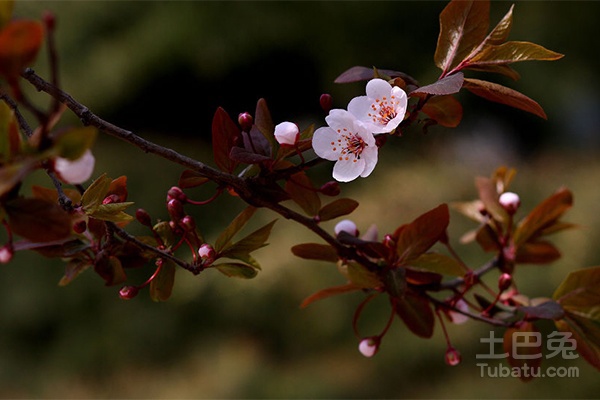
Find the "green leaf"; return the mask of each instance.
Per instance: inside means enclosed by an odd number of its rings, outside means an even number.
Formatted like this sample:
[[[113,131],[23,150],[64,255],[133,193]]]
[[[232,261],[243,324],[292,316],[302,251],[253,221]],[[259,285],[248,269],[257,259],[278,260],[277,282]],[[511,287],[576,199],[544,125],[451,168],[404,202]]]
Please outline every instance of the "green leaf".
[[[449,223],[449,213],[447,204],[443,204],[416,218],[413,222],[399,228],[396,232],[397,237],[397,253],[401,262],[407,262],[413,260],[421,255],[431,248],[444,234]]]
[[[112,179],[103,174],[95,180],[91,184],[82,195],[82,208],[86,214],[91,214],[100,206],[107,195]]]
[[[272,228],[276,220],[274,220],[269,223],[236,242],[225,249],[219,252],[220,256],[232,258],[243,257],[264,246],[270,234]]]
[[[452,0],[445,8],[440,15],[440,32],[438,37],[437,46],[434,56],[435,64],[442,70],[444,74],[459,63],[470,54],[472,50],[482,42],[486,36],[489,26],[489,10],[490,6],[489,1],[466,1]]]
[[[310,243],[305,243],[296,245],[291,248],[292,253],[296,256],[304,259],[325,261],[330,262],[336,263],[339,259],[337,252],[332,246],[326,244]]]
[[[225,172],[231,173],[237,167],[238,163],[229,157],[231,150],[241,138],[240,129],[234,122],[223,108],[219,107],[214,115],[212,123],[212,131],[213,153],[215,162],[218,168]]]
[[[92,147],[97,135],[97,129],[91,126],[74,128],[63,133],[56,139],[55,146],[57,156],[71,160],[76,160],[82,157],[85,152]]]
[[[463,276],[465,272],[465,268],[455,259],[442,254],[434,253],[425,253],[410,262],[409,266],[415,269],[438,273],[440,274],[454,276]]]
[[[178,186],[183,189],[191,188],[195,187],[200,186],[210,181],[209,179],[197,172],[192,170],[184,170],[181,175],[178,182]]]
[[[58,284],[60,286],[66,286],[71,282],[82,272],[90,267],[91,265],[88,260],[73,259],[68,262],[66,266],[64,276],[60,280]]]
[[[408,290],[403,297],[397,298],[393,298],[393,303],[395,312],[402,320],[412,333],[423,338],[430,338],[433,334],[435,320],[433,311],[428,300]]]
[[[319,196],[314,189],[310,179],[305,172],[299,172],[290,176],[290,177],[285,184],[285,190],[290,196],[293,201],[309,216],[315,216],[321,207],[321,201]]]
[[[168,300],[171,296],[175,278],[176,265],[169,260],[162,259],[163,263],[158,274],[151,282],[149,287],[149,291],[151,299],[156,302],[163,302]]]
[[[135,204],[132,202],[123,202],[119,203],[100,204],[93,212],[87,213],[92,217],[101,220],[115,222],[128,222],[134,219],[132,216],[123,212],[128,206]]]
[[[436,96],[429,99],[425,104],[421,110],[424,113],[438,124],[445,127],[452,128],[457,127],[461,121],[463,116],[463,109],[461,104],[457,99],[450,95],[444,96]]]
[[[517,309],[525,313],[527,318],[533,318],[544,319],[557,320],[563,318],[565,314],[564,310],[560,304],[554,301],[550,300],[534,306],[518,306]]]
[[[514,242],[517,247],[532,239],[541,236],[541,232],[548,231],[552,232],[553,225],[557,224],[559,219],[566,211],[572,207],[573,201],[572,193],[567,188],[562,188],[537,206],[522,220],[518,224],[514,234]]]
[[[33,242],[46,242],[58,240],[65,238],[71,234],[71,217],[60,207],[57,204],[40,199],[32,198],[17,198],[6,203],[4,207],[9,219],[8,223],[13,232]]]
[[[217,238],[215,244],[215,250],[218,254],[220,252],[230,245],[232,239],[245,225],[254,214],[256,211],[256,207],[249,206],[240,213]]]
[[[154,225],[153,229],[161,239],[165,246],[169,248],[176,243],[176,239],[170,226],[168,221],[162,221]]]
[[[318,217],[321,222],[331,220],[351,213],[359,206],[358,202],[352,199],[346,198],[341,198],[333,201],[322,207],[318,212]]]
[[[383,283],[375,273],[370,271],[366,267],[354,262],[350,262],[344,265],[342,270],[347,276],[350,281],[356,286],[365,289],[369,289],[382,287]]]
[[[341,285],[340,286],[330,287],[317,292],[304,299],[300,306],[302,308],[304,308],[316,301],[318,301],[330,297],[341,294],[363,290],[359,287],[358,287],[352,283]]]
[[[247,279],[252,279],[257,275],[258,271],[254,268],[248,265],[239,263],[223,263],[214,265],[212,266],[218,270],[218,271],[229,277],[233,277]]]
[[[542,46],[529,42],[515,41],[511,41],[497,45],[489,45],[485,47],[473,57],[469,61],[468,66],[474,65],[478,66],[489,65],[499,65],[508,64],[516,62],[535,60],[544,60],[548,61],[561,59],[564,55],[557,53],[547,49]]]
[[[476,95],[491,101],[510,106],[533,114],[547,120],[547,117],[541,106],[537,102],[517,91],[495,83],[469,78],[465,78],[465,83],[463,87]]]

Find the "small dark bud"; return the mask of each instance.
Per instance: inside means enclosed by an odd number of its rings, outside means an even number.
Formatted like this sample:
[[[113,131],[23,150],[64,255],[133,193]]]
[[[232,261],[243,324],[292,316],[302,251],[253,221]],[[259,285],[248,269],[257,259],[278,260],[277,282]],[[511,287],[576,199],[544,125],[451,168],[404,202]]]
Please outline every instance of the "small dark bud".
[[[506,273],[502,273],[499,278],[498,282],[498,286],[499,290],[503,292],[504,291],[508,289],[511,286],[512,282],[512,278],[510,274]]]
[[[43,12],[42,16],[42,20],[45,26],[48,31],[52,31],[55,29],[56,25],[56,17],[54,13],[50,11],[47,10]]]
[[[87,224],[85,220],[79,220],[81,221],[77,221],[73,226],[74,233],[81,234],[86,231],[87,227]]]
[[[196,226],[195,221],[192,216],[188,215],[185,215],[181,220],[180,222],[182,227],[186,232],[190,232],[195,230]]]
[[[179,201],[184,204],[187,202],[187,196],[182,190],[182,189],[176,186],[172,186],[167,193],[167,200],[175,199]]]
[[[321,193],[327,196],[336,196],[340,194],[341,193],[341,189],[339,183],[336,181],[330,181],[321,186],[319,190]]]
[[[325,93],[321,95],[319,100],[321,108],[327,113],[332,109],[333,103],[332,96],[329,94]]]
[[[247,112],[243,112],[238,115],[238,122],[243,131],[248,132],[249,132],[252,127],[253,123],[253,119],[252,115]]]
[[[119,294],[120,298],[124,300],[128,300],[133,298],[136,297],[139,292],[138,288],[134,286],[125,286],[120,289]]]
[[[136,218],[142,225],[150,227],[152,226],[152,222],[149,213],[145,210],[141,208],[137,209],[135,214]]]

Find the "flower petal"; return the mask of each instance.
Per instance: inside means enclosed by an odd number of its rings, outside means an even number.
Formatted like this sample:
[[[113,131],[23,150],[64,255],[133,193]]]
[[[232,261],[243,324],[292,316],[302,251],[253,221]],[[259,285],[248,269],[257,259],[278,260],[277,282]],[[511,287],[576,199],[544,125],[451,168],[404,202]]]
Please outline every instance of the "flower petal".
[[[365,177],[369,176],[374,169],[377,163],[378,159],[378,150],[376,146],[367,146],[363,151],[361,155],[361,160],[364,160],[364,169],[360,175],[361,177]]]
[[[373,99],[381,99],[384,97],[389,97],[392,90],[392,86],[386,81],[382,79],[376,78],[369,81],[366,86],[366,92],[367,96]]]
[[[333,178],[341,182],[348,182],[353,180],[357,178],[364,171],[365,167],[365,160],[361,157],[360,159],[356,159],[353,157],[349,157],[337,161],[333,169]]]
[[[319,157],[332,161],[338,160],[341,149],[332,146],[332,142],[333,143],[337,142],[339,136],[332,128],[328,127],[321,127],[316,130],[313,135],[312,141],[312,145],[315,152]]]

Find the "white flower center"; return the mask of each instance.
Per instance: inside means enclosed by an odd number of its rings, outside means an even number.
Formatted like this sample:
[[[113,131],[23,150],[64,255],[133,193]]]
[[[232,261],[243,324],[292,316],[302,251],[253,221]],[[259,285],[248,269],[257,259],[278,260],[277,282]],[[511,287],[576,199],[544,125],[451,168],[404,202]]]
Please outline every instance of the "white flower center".
[[[380,99],[376,98],[374,103],[371,104],[371,108],[372,112],[369,112],[368,115],[372,120],[375,123],[386,125],[388,123],[397,116],[396,109],[399,103],[398,99],[393,94],[389,99],[385,96]]]
[[[337,140],[330,143],[334,152],[340,152],[339,160],[349,160],[350,156],[354,156],[353,162],[356,162],[360,157],[364,149],[368,144],[357,134],[350,132],[345,128],[336,130],[341,135]]]

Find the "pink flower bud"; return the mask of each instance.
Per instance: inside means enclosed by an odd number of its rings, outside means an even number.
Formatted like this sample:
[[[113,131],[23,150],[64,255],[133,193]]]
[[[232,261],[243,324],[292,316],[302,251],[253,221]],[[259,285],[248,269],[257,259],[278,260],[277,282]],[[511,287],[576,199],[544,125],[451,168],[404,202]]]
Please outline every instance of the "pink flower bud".
[[[353,236],[358,236],[359,232],[356,225],[353,221],[345,219],[337,223],[334,229],[335,234],[338,235],[343,231],[347,232],[348,233]]]
[[[109,194],[111,195],[106,196],[103,201],[102,204],[107,204],[116,203],[120,202],[120,198],[118,195],[114,194]]]
[[[247,112],[243,112],[238,115],[238,122],[243,131],[248,132],[249,132],[252,127],[253,123],[253,119],[252,115]]]
[[[332,96],[329,94],[325,93],[321,95],[319,100],[321,108],[327,113],[332,109],[333,103]]]
[[[506,290],[511,286],[512,282],[512,278],[510,274],[506,273],[502,273],[499,278],[498,283],[498,287],[501,292],[505,291]]]
[[[186,203],[188,199],[186,194],[182,191],[182,189],[176,186],[172,186],[167,193],[167,200],[175,199],[180,201],[180,202],[185,204]]]
[[[190,232],[195,230],[196,226],[195,222],[192,216],[188,215],[185,215],[180,221],[182,226],[185,231]]]
[[[514,215],[518,209],[520,205],[520,199],[518,195],[512,192],[506,192],[501,194],[499,198],[499,202],[503,207],[510,215]]]
[[[209,244],[206,243],[202,244],[198,250],[198,254],[202,260],[204,264],[210,264],[214,261],[215,257],[215,251],[213,247]]]
[[[451,366],[455,366],[458,365],[461,361],[461,355],[455,348],[451,347],[450,347],[446,350],[445,357],[445,363]]]
[[[179,221],[185,216],[182,203],[178,200],[176,199],[172,199],[168,201],[167,206],[167,210],[170,216],[173,221]]]
[[[124,300],[128,300],[133,298],[137,296],[139,290],[137,287],[133,286],[125,286],[120,289],[119,294],[120,298]]]
[[[299,135],[299,129],[297,125],[291,122],[283,122],[275,126],[275,132],[274,134],[277,141],[280,145],[287,145],[291,146],[295,145],[298,139]]]
[[[380,337],[375,336],[362,339],[359,344],[359,350],[362,355],[369,358],[373,356],[378,352],[381,340]]]
[[[9,262],[10,262],[14,255],[14,251],[11,244],[7,244],[1,247],[0,248],[0,263],[5,264]]]
[[[91,176],[93,172],[95,164],[95,159],[89,148],[79,159],[72,161],[64,158],[58,157],[54,160],[54,169],[60,179],[69,184],[80,184],[88,180]]]

